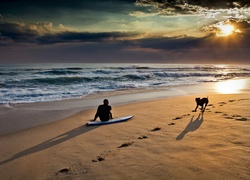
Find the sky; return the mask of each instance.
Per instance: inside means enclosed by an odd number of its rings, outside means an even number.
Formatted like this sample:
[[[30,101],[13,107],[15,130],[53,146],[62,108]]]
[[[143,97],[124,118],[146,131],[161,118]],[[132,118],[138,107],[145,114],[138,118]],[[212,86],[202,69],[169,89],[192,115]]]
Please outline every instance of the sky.
[[[195,63],[208,64],[212,63],[221,64],[250,64],[250,0],[244,0],[132,0],[21,0],[0,0],[0,63]]]

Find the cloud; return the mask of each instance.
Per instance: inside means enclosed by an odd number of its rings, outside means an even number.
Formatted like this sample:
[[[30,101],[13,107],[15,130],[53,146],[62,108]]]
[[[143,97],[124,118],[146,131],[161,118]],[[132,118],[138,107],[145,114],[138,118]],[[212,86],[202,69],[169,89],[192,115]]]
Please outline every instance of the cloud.
[[[158,14],[159,13],[147,13],[140,11],[134,11],[128,14],[131,16],[138,17],[143,17],[154,16]]]
[[[250,2],[247,0],[240,0],[236,1],[224,0],[217,1],[209,0],[204,1],[190,0],[168,0],[164,1],[154,0],[136,0],[136,4],[140,6],[150,6],[154,7],[156,12],[161,14],[164,15],[182,15],[193,14],[202,15],[208,18],[215,18],[219,16],[217,15],[224,16],[228,16],[236,18],[249,18],[250,6]]]
[[[113,42],[131,39],[135,38],[140,34],[131,32],[128,33],[124,32],[96,32],[98,33],[90,32],[60,32],[62,33],[53,34],[49,34],[44,36],[40,36],[40,37],[36,39],[38,40],[39,44],[50,44],[63,43],[78,42],[76,43],[83,42],[81,43],[88,42]]]
[[[191,37],[186,35],[173,37],[151,37],[133,38],[138,36],[137,32],[133,34],[121,32],[99,33],[75,32],[65,32],[50,34],[34,37],[35,41],[30,43],[32,46],[26,46],[15,44],[15,47],[3,46],[0,49],[1,58],[0,62],[50,62],[78,62],[110,62],[114,63],[121,62],[128,62],[133,63],[137,62],[172,63],[235,63],[250,63],[249,58],[250,54],[249,49],[250,45],[248,40],[250,37],[250,33],[245,32],[238,36],[226,37],[217,37],[214,33],[204,37]],[[249,25],[244,23],[240,25],[247,30]],[[42,47],[33,45],[35,43],[42,44]],[[129,40],[126,38],[132,38]]]
[[[134,39],[140,36],[140,33],[134,32],[83,32],[73,31],[64,27],[61,23],[59,26],[59,30],[53,29],[52,22],[46,22],[33,24],[29,24],[18,22],[2,22],[0,25],[0,44],[5,45],[10,45],[14,43],[20,43],[43,44],[54,44],[58,43],[81,42],[107,42],[120,41],[125,40]]]
[[[13,42],[21,42],[30,43],[35,42],[35,41],[37,37],[45,34],[52,33],[53,31],[52,27],[52,23],[50,22],[37,23],[33,24],[28,24],[20,22],[0,22],[0,32],[1,44],[4,44],[4,40],[8,42],[12,41]]]
[[[153,6],[157,13],[159,13],[163,15],[169,15],[188,14],[194,14],[198,12],[203,11],[203,8],[200,7],[195,5],[187,4],[185,0],[175,1],[166,1],[148,0],[137,0],[136,3],[139,6]]]
[[[244,35],[242,34],[249,34],[250,32],[250,21],[246,20],[229,19],[225,21],[220,21],[212,23],[214,24],[207,25],[201,28],[201,30],[202,30],[209,33],[210,34],[217,34],[217,35],[221,34],[222,28],[226,26],[226,28],[230,27],[231,25],[232,31],[230,34],[232,34],[236,36],[238,34],[242,36]]]
[[[1,57],[0,62],[16,63],[27,62],[44,62],[50,63],[54,62],[56,63],[69,62],[88,63],[92,62],[103,63],[117,63],[121,62],[126,63],[141,63],[139,62],[148,63],[238,63],[236,64],[245,63],[250,63],[249,60],[250,53],[248,48],[220,48],[216,48],[211,45],[208,47],[203,46],[199,47],[198,44],[204,42],[209,42],[214,38],[210,36],[208,39],[198,39],[198,38],[190,40],[196,42],[195,46],[191,46],[186,40],[187,44],[181,47],[175,46],[176,47],[164,46],[164,40],[156,39],[150,42],[149,38],[147,42],[143,41],[131,41],[107,43],[100,42],[84,43],[60,43],[49,46],[45,45],[40,48],[37,46],[22,46],[14,48],[6,46],[0,48]],[[165,40],[165,46],[170,40],[174,46],[174,39],[169,38]],[[183,39],[178,42],[185,42],[185,40]]]
[[[198,6],[206,8],[211,8],[215,9],[222,8],[226,8],[245,7],[249,7],[250,5],[250,4],[249,0],[238,0],[234,1],[228,0],[222,0],[218,1],[210,0],[203,0],[199,1],[195,0],[166,0],[162,1],[156,0],[137,0],[136,2],[137,4],[148,5],[154,5],[160,7],[172,7],[177,9],[183,5]]]

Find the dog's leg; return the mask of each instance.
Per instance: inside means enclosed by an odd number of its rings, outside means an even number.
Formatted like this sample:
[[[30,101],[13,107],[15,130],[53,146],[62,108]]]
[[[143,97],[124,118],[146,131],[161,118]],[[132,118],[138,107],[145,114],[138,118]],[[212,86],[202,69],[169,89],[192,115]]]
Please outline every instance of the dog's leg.
[[[203,109],[203,105],[205,104],[202,104],[200,109],[202,112]]]
[[[206,103],[202,111],[203,112],[204,112],[208,103]]]
[[[195,113],[199,105],[198,106],[198,103],[196,107],[194,111]]]
[[[206,108],[208,103],[207,102],[204,108],[204,112]]]

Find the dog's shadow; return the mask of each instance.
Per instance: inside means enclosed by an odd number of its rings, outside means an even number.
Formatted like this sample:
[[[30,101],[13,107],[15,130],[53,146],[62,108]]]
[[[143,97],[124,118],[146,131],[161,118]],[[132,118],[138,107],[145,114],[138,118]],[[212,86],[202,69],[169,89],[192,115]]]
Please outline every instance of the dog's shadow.
[[[203,113],[200,113],[196,119],[194,120],[193,121],[194,117],[193,115],[189,123],[186,127],[176,138],[176,140],[182,140],[188,132],[192,132],[197,130],[201,125],[202,124],[204,119],[203,117]]]

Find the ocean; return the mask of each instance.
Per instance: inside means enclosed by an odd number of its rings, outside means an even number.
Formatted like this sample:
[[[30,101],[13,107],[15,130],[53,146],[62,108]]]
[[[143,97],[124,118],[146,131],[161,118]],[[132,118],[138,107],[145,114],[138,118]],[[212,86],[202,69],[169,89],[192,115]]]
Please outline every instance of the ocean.
[[[231,79],[250,77],[250,66],[232,65],[208,65],[186,64],[13,64],[3,65],[0,66],[0,104],[9,104],[26,103],[43,102],[58,101],[68,99],[85,97],[89,95],[93,95],[104,92],[110,92],[120,90],[143,89],[150,89],[162,87],[167,87],[183,85],[188,85],[223,81]]]

